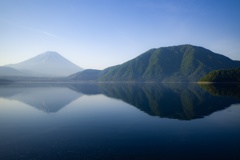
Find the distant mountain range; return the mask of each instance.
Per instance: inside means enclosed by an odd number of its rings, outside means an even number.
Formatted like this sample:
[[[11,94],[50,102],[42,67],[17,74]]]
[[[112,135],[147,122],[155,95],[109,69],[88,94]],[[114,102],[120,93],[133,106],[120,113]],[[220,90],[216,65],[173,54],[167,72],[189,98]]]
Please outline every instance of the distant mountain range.
[[[46,52],[30,59],[17,64],[8,65],[0,68],[0,78],[3,76],[15,76],[11,80],[17,80],[19,76],[44,77],[64,77],[62,81],[82,81],[105,82],[197,82],[204,76],[210,72],[215,70],[240,68],[240,61],[235,61],[225,56],[213,52],[202,47],[190,45],[178,45],[180,46],[163,47],[149,50],[135,58],[124,63],[101,70],[88,69],[84,70],[66,59],[57,53],[55,52]]]
[[[3,76],[24,76],[25,74],[18,70],[14,69],[10,67],[8,67],[0,66],[0,75]]]
[[[68,79],[72,80],[83,81],[95,81],[100,77],[99,75],[101,72],[101,70],[87,69],[86,70],[79,72],[78,72],[74,74],[69,76]]]
[[[101,81],[116,82],[120,81],[131,82],[195,82],[208,73],[214,70],[225,69],[230,69],[240,67],[240,61],[234,61],[229,58],[211,51],[202,47],[195,46],[191,45],[181,45],[177,46],[167,47],[163,47],[156,49],[152,49],[131,60],[124,63],[120,65],[113,66],[105,69],[101,71],[97,70],[85,70],[70,76],[69,79],[74,80],[87,80],[90,76],[89,80],[93,81],[95,76],[96,77],[95,81]]]
[[[68,60],[66,59],[56,52],[49,51],[38,55],[25,61],[15,64],[6,65],[5,67],[10,67],[16,70],[22,74],[16,72],[16,74],[12,72],[13,73],[7,76],[25,76],[44,77],[61,77],[68,76],[72,74],[83,70],[82,68],[74,64]],[[0,71],[0,75],[2,75],[1,73]]]

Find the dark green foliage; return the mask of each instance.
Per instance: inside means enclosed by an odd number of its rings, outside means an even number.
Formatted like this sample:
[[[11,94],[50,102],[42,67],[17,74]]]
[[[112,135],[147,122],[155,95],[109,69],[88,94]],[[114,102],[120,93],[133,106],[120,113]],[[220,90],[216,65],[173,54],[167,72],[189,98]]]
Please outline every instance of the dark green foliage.
[[[181,82],[198,81],[201,77],[205,75],[211,71],[218,69],[226,69],[240,67],[240,62],[232,60],[222,55],[214,53],[209,50],[200,47],[189,45],[179,45],[181,46],[165,47],[156,49],[152,49],[133,59],[127,62],[117,66],[109,68],[103,72],[106,72],[98,79],[101,81],[129,81],[160,82]]]
[[[236,68],[238,69],[221,70],[219,70],[213,71],[208,74],[202,78],[201,77],[200,82],[240,82],[240,68]]]
[[[196,82],[202,77],[211,71],[215,70],[224,69],[230,69],[240,67],[240,61],[234,61],[222,55],[214,53],[211,51],[204,48],[190,45],[180,45],[178,46],[167,47],[163,47],[156,49],[152,49],[131,60],[124,63],[116,66],[110,67],[101,71],[94,76],[97,81],[120,82],[184,82]],[[80,78],[77,77],[77,73],[75,76],[70,76],[75,80],[85,80],[89,78],[82,78],[83,73],[80,71]]]

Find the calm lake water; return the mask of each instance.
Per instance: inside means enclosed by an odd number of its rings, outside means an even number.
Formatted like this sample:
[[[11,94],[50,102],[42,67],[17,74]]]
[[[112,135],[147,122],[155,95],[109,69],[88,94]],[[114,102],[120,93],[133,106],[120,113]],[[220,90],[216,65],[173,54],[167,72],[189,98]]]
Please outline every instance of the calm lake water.
[[[196,84],[35,84],[11,84],[0,84],[0,160],[62,160],[121,159],[121,160],[132,159],[240,159],[240,89],[239,85],[226,85],[222,86],[206,85],[200,86]]]

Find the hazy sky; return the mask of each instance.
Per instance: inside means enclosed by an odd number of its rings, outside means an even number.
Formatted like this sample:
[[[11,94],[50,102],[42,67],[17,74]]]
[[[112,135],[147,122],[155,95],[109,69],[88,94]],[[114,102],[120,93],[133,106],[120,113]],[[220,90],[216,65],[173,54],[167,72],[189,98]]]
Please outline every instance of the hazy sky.
[[[83,68],[90,68],[101,69],[127,61],[152,48],[184,44],[191,44],[205,47],[215,52],[223,54],[235,60],[240,60],[240,0],[0,0],[0,65],[20,62],[46,51],[56,51],[66,58]]]

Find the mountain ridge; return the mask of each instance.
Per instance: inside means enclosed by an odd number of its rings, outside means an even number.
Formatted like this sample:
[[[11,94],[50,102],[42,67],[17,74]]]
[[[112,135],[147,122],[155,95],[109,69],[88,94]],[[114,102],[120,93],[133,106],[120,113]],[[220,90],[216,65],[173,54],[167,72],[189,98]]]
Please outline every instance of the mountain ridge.
[[[5,66],[16,70],[14,77],[21,75],[17,73],[23,73],[23,81],[25,77],[38,77],[63,78],[57,80],[68,81],[80,81],[103,82],[197,82],[204,76],[210,72],[215,70],[239,68],[240,66],[240,61],[235,61],[221,54],[215,53],[208,49],[198,46],[187,44],[183,45],[155,48],[151,49],[130,60],[118,65],[113,66],[100,70],[88,69],[84,70],[71,62],[56,52],[48,51],[31,58],[19,63]]]
[[[95,80],[100,82],[104,81],[117,82],[168,82],[196,82],[202,77],[211,71],[218,69],[228,69],[233,68],[240,67],[240,61],[234,61],[229,58],[225,56],[211,51],[202,47],[187,44],[183,45],[155,48],[151,49],[128,61],[119,65],[109,67],[99,72]],[[75,74],[77,77],[81,74],[80,72]],[[82,76],[81,79],[85,79]],[[73,78],[73,76],[72,79],[77,80]]]

